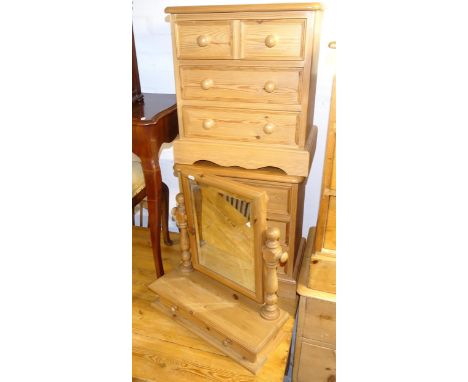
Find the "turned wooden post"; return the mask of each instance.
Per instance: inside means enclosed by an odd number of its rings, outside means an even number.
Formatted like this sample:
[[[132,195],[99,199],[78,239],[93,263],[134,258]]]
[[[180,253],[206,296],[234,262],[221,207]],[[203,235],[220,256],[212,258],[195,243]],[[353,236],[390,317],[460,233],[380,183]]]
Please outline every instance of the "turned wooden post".
[[[183,272],[192,272],[193,270],[190,251],[189,250],[190,246],[188,233],[187,228],[187,219],[186,215],[184,197],[182,193],[178,193],[176,197],[177,207],[172,208],[172,215],[175,219],[180,232],[180,239],[181,257],[180,270]]]
[[[279,262],[285,263],[288,258],[287,252],[283,252],[281,245],[279,242],[280,234],[280,230],[275,227],[267,228],[266,235],[266,241],[263,250],[263,258],[265,262],[265,266],[266,270],[264,282],[265,294],[265,304],[263,305],[260,313],[263,318],[269,320],[274,320],[278,318],[281,313],[277,304],[278,299],[277,294],[278,286],[277,267]]]

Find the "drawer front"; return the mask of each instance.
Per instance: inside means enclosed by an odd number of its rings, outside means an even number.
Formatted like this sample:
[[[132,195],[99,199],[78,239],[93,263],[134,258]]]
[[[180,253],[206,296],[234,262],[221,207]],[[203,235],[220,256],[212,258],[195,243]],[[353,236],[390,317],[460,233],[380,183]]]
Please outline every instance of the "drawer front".
[[[302,77],[302,69],[296,69],[247,67],[231,68],[197,66],[197,67],[181,66],[180,71],[182,99],[189,100],[232,101],[242,102],[280,104],[300,104],[300,85]]]
[[[257,60],[304,60],[304,54],[306,23],[306,19],[284,19],[280,20],[253,20],[241,21],[241,57],[244,59]]]
[[[267,211],[268,214],[289,214],[290,210],[291,186],[266,182],[255,181],[236,178],[237,181],[256,187],[258,187],[266,192],[268,196]]]
[[[203,107],[199,107],[183,106],[184,137],[197,137],[246,142],[253,142],[273,144],[296,145],[296,134],[298,126],[299,113],[287,112],[257,111],[252,111],[244,109],[230,109]]]
[[[231,59],[233,50],[233,34],[232,21],[228,20],[224,21],[183,21],[175,23],[175,30],[177,58],[182,59]]]
[[[211,327],[206,326],[206,324],[194,316],[193,312],[187,311],[182,308],[172,304],[169,300],[159,296],[157,303],[166,313],[168,315],[172,316],[173,319],[181,321],[188,321],[198,327],[202,331],[206,331],[210,336],[214,340],[224,347],[228,347],[233,349],[240,354],[246,359],[254,363],[257,359],[257,355],[249,351],[236,342],[231,339],[227,338],[223,335]]]
[[[335,382],[336,378],[336,355],[335,350],[302,341],[301,352],[299,360],[297,382]]]
[[[316,340],[333,345],[336,345],[336,305],[334,302],[321,300],[312,298],[307,298],[305,315],[304,318],[303,337],[310,339]]]

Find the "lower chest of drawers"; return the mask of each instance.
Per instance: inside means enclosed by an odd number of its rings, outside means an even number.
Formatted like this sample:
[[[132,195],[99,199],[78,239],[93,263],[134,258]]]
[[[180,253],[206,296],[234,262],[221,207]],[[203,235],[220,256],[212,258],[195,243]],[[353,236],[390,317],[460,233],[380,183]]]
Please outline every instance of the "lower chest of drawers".
[[[330,256],[316,255],[310,257],[310,253],[306,253],[302,267],[301,274],[298,284],[298,292],[300,296],[297,317],[297,329],[294,358],[293,379],[298,382],[334,382],[336,378],[336,259]],[[308,239],[313,240],[310,234]]]

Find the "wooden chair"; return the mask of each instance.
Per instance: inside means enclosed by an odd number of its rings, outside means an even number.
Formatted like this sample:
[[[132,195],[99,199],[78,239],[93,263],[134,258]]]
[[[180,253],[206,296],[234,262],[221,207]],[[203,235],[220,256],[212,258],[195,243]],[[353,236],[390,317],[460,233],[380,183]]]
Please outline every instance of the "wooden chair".
[[[132,225],[136,225],[135,218],[136,213],[135,209],[138,205],[140,208],[140,226],[143,226],[143,208],[148,209],[148,205],[146,199],[146,190],[143,172],[139,158],[134,154],[132,154]],[[161,224],[164,243],[168,246],[174,244],[170,238],[168,226],[169,212],[169,190],[167,185],[163,181],[162,185],[161,202]],[[150,228],[148,222],[148,228]]]

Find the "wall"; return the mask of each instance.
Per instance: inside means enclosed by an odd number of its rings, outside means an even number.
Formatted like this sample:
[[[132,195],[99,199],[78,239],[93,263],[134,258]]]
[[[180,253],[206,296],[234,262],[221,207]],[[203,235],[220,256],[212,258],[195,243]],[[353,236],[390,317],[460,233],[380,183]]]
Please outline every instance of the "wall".
[[[262,3],[282,3],[286,1],[262,0],[243,1],[229,0],[200,0],[196,1],[188,0],[159,0],[133,0],[133,25],[142,92],[167,93],[175,93],[170,27],[167,16],[164,12],[165,7],[181,5],[208,5]],[[334,24],[334,1],[321,2],[326,6],[323,19],[317,85],[314,123],[318,128],[318,138],[316,151],[306,189],[304,213],[303,236],[307,236],[308,228],[316,224],[318,212],[328,120],[331,92],[332,77],[335,71],[335,51],[326,47],[330,41],[336,40]],[[178,183],[173,174],[173,156],[172,147],[168,145],[162,149],[160,159],[163,179],[170,189],[170,209],[175,205],[175,196],[178,191]],[[171,231],[177,231],[175,225],[171,220],[170,225]]]

